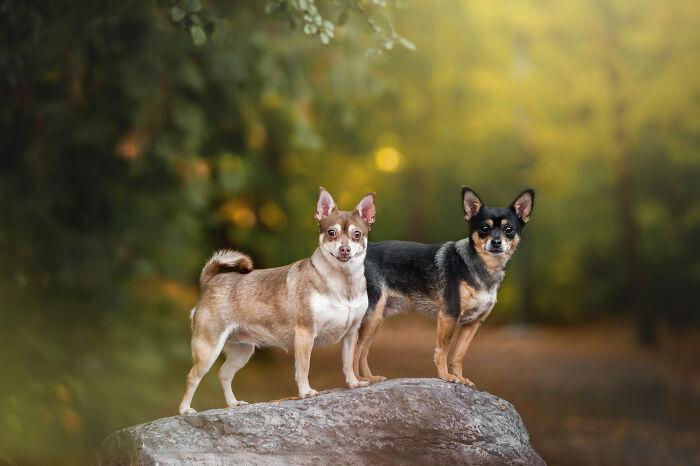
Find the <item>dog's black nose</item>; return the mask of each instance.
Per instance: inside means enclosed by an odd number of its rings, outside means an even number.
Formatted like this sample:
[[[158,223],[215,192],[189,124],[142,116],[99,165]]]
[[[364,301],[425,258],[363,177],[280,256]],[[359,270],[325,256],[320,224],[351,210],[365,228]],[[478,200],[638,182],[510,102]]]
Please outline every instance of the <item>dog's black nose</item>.
[[[491,242],[491,246],[494,247],[500,247],[502,243],[502,240],[500,239],[492,239]]]
[[[340,254],[346,256],[350,254],[351,250],[349,246],[341,246],[339,249]]]

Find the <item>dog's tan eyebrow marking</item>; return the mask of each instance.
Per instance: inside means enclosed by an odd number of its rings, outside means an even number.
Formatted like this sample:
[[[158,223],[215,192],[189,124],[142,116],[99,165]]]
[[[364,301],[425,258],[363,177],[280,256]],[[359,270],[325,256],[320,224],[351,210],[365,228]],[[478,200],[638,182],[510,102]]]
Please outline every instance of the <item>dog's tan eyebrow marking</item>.
[[[490,227],[493,227],[494,225],[494,224],[493,220],[489,219],[488,218],[487,222]]]
[[[505,226],[508,222],[507,219],[502,219],[501,222],[501,226]]]

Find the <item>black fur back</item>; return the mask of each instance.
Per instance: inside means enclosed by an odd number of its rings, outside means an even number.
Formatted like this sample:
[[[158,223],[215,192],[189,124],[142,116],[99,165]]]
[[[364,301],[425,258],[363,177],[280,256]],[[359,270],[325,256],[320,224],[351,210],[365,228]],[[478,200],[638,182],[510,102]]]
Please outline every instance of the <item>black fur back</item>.
[[[451,242],[432,244],[398,241],[369,242],[365,264],[365,273],[369,303],[368,315],[372,313],[381,295],[382,288],[394,291],[406,296],[422,295],[428,298],[439,296],[444,298],[447,313],[456,317],[460,313],[459,294],[460,283],[464,281],[476,289],[490,288],[502,281],[502,274],[494,275],[487,270],[467,238],[458,242]]]

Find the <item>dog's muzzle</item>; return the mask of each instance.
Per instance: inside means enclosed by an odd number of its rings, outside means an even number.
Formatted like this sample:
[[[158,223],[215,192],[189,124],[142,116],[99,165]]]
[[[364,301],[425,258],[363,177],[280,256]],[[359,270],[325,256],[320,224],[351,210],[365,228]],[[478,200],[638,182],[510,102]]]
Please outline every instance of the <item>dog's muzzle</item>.
[[[499,239],[500,240],[489,240],[483,247],[484,250],[490,254],[498,256],[506,253],[509,249],[509,245],[503,241]]]
[[[348,262],[355,257],[356,257],[362,253],[363,252],[362,250],[353,255],[343,255],[335,254],[331,253],[331,255],[341,262],[345,263]]]

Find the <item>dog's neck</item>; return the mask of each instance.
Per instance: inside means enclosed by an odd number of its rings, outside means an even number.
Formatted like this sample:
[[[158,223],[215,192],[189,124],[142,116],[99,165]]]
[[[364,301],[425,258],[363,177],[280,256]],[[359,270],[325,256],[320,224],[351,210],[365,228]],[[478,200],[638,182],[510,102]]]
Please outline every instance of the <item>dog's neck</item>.
[[[500,285],[504,277],[506,267],[511,255],[497,256],[490,255],[484,251],[479,251],[470,240],[469,238],[465,238],[455,243],[455,248],[465,264],[472,267],[481,268],[489,277]]]

